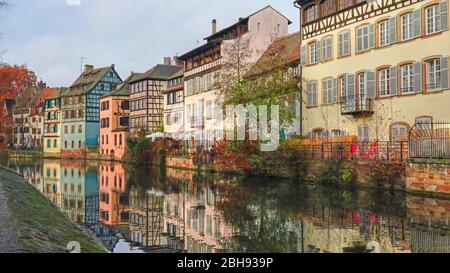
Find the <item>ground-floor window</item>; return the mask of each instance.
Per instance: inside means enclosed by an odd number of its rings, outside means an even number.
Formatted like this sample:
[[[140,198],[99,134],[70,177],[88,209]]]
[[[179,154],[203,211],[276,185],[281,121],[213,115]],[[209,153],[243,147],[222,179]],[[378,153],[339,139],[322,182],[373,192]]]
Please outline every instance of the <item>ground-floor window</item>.
[[[408,138],[407,137],[409,126],[405,124],[402,123],[392,124],[391,127],[390,134],[392,143],[393,142],[400,141],[404,141]]]

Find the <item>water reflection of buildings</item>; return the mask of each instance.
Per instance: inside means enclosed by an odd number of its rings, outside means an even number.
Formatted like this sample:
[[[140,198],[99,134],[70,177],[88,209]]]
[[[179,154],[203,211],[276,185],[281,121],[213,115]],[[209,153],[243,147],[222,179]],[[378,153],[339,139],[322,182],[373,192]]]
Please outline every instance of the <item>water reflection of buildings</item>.
[[[61,207],[61,202],[60,198],[61,194],[60,189],[60,164],[59,160],[45,160],[43,163],[43,169],[44,183],[43,192],[45,197],[53,202],[57,207]]]
[[[126,181],[125,170],[121,164],[107,163],[101,163],[99,170],[100,176],[100,191],[99,195],[100,201],[100,221],[104,224],[110,226],[124,225],[128,224],[129,220],[128,196],[125,192],[126,186]]]

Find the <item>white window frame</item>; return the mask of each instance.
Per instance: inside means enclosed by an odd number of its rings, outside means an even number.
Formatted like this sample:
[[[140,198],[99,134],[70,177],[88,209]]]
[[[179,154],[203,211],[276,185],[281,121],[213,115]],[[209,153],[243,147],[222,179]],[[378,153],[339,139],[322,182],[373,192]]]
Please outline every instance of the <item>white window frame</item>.
[[[381,21],[378,25],[379,37],[379,45],[380,47],[385,46],[390,44],[389,39],[389,29],[390,31],[389,24],[389,20],[383,20],[385,21]]]
[[[340,33],[339,34],[339,56],[345,56],[350,55],[350,31],[344,31]],[[345,46],[346,42],[347,44],[347,52],[344,52]]]
[[[390,68],[383,68],[378,71],[378,82],[379,96],[382,97],[386,97],[391,96],[390,76]]]
[[[426,35],[431,34],[437,32],[439,32],[441,28],[440,23],[441,25],[440,12],[440,4],[436,4],[426,8],[425,12],[426,20],[425,19],[426,27]]]
[[[409,13],[407,13],[401,16],[401,29],[402,41],[409,40],[413,38],[414,38],[414,34],[413,27],[414,29],[413,17],[413,13],[411,12]]]
[[[309,57],[310,63],[311,64],[319,63],[318,62],[317,53],[316,55],[318,43],[317,41],[312,43],[309,46],[309,51],[310,59]]]
[[[436,90],[441,89],[441,67],[440,58],[437,58],[426,61],[426,90],[428,91],[432,91]]]
[[[414,93],[414,77],[413,64],[405,64],[400,67],[400,72],[401,80],[400,84],[401,84],[400,90],[401,94],[407,94]]]

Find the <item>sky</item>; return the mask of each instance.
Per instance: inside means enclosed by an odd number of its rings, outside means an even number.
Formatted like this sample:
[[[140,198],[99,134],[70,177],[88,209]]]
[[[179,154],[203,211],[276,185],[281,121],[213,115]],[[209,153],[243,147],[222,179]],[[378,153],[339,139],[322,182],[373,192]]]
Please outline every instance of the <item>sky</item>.
[[[36,73],[38,77],[52,87],[69,86],[79,76],[83,57],[85,64],[91,64],[97,67],[113,65],[124,80],[131,72],[144,72],[153,66],[162,62],[164,56],[174,56],[183,54],[203,43],[203,39],[211,34],[211,20],[217,18],[218,30],[229,26],[237,21],[239,17],[245,17],[270,4],[293,22],[288,31],[293,32],[298,31],[298,11],[293,4],[293,0],[136,0],[6,0],[12,5],[6,10],[0,11],[0,43],[1,61],[12,64],[25,64]]]

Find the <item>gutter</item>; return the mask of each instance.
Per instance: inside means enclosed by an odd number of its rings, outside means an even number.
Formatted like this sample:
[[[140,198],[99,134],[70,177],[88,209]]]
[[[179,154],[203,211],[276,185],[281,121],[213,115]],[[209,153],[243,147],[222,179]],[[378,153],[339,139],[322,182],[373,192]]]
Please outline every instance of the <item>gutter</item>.
[[[299,116],[300,114],[299,123],[300,123],[299,128],[300,132],[300,136],[303,136],[303,88],[302,81],[303,79],[302,74],[303,68],[301,65],[301,61],[299,64],[299,74],[300,82],[299,86],[300,94],[300,111]],[[300,48],[302,45],[303,38],[302,31],[302,19],[301,6],[298,1],[294,1],[293,3],[294,7],[298,8],[299,10],[299,23],[300,43]]]

